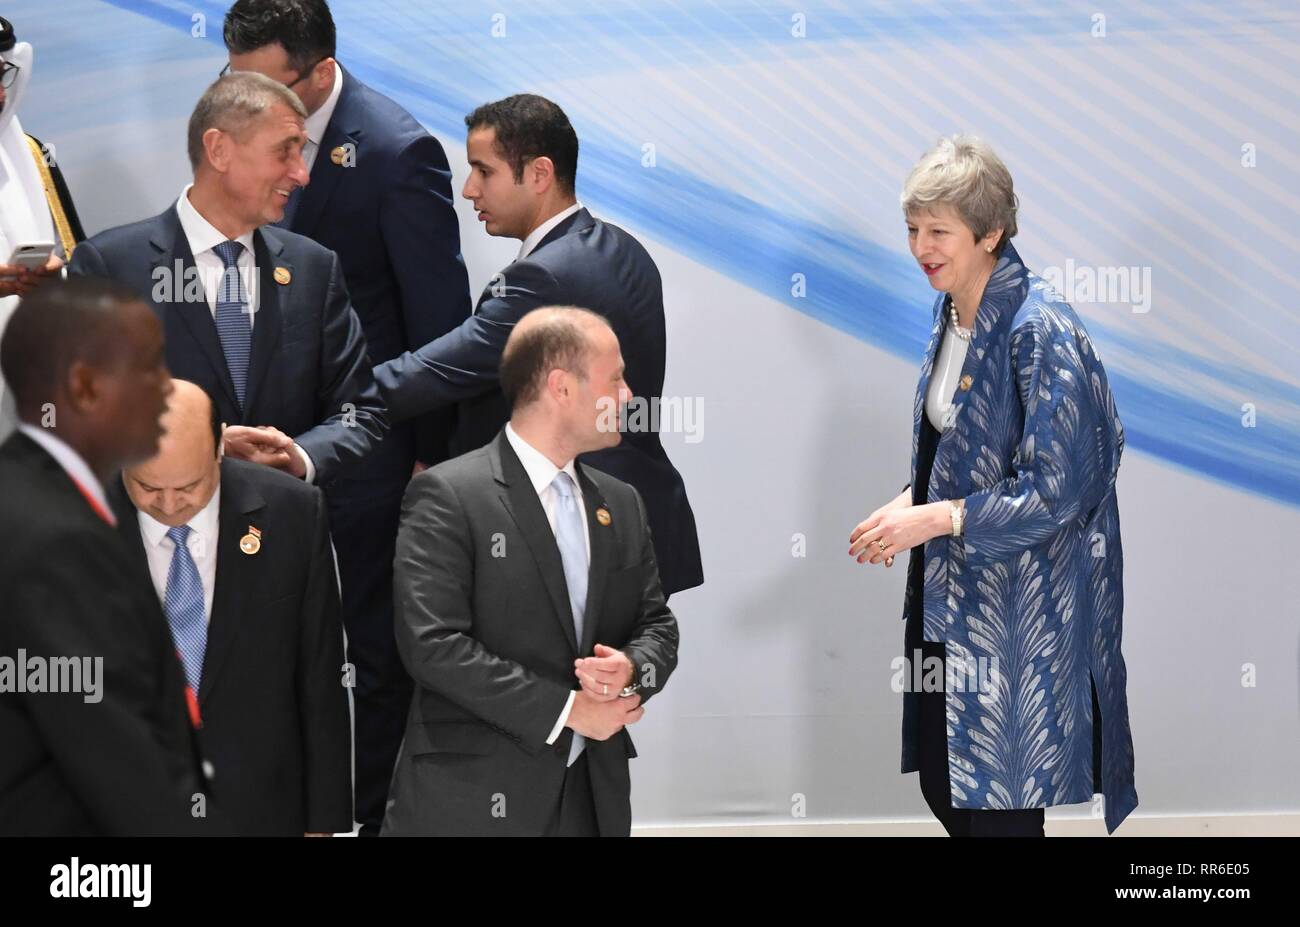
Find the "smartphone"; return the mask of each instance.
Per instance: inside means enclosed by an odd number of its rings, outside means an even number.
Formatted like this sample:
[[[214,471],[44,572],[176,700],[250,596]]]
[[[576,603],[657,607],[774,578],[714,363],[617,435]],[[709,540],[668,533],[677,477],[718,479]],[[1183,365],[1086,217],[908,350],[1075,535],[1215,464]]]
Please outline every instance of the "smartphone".
[[[18,244],[7,262],[9,266],[20,266],[32,270],[37,270],[42,268],[47,264],[55,249],[55,244],[51,242],[29,242]]]

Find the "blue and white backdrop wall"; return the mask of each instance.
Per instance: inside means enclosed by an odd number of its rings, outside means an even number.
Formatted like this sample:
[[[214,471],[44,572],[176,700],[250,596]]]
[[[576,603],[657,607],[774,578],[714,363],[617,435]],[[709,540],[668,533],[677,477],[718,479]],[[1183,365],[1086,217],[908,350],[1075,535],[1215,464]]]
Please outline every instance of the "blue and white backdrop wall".
[[[702,402],[703,418],[664,439],[686,479],[702,533],[707,585],[674,598],[684,642],[678,674],[635,732],[634,809],[638,824],[859,820],[926,816],[914,775],[899,775],[900,703],[889,664],[901,651],[903,571],[854,566],[845,554],[849,529],[908,480],[911,402],[928,325],[931,291],[908,254],[897,192],[910,165],[939,135],[967,129],[987,137],[1011,167],[1023,205],[1018,247],[1032,269],[1054,274],[1093,332],[1111,376],[1129,442],[1119,486],[1126,555],[1126,639],[1140,814],[1300,811],[1300,629],[1296,566],[1300,519],[1300,192],[1299,12],[1292,3],[869,3],[668,0],[662,3],[334,1],[342,61],[364,80],[402,103],[445,143],[459,186],[466,178],[462,116],[480,102],[530,89],[563,105],[582,139],[578,187],[584,204],[645,240],[664,275],[670,341],[666,395]],[[54,144],[89,233],[163,210],[188,179],[183,130],[193,103],[225,62],[219,34],[225,3],[205,0],[10,0],[4,13],[36,50],[33,82],[21,116],[29,131]],[[514,255],[515,243],[490,240],[466,208],[461,211],[464,251],[475,291]]]

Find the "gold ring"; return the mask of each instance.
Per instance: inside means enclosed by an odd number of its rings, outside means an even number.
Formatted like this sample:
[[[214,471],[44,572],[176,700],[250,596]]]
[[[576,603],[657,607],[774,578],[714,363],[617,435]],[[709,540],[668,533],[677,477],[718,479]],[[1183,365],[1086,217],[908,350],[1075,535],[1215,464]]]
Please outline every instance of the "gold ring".
[[[878,539],[876,543],[881,551],[885,550],[891,545],[882,539]]]

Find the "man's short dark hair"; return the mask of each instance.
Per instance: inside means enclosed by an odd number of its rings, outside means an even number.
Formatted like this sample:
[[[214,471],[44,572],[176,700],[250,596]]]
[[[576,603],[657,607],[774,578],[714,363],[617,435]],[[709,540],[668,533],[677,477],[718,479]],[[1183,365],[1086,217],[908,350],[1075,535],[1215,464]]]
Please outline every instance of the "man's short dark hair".
[[[552,369],[565,369],[585,381],[587,364],[591,351],[590,322],[595,319],[605,326],[609,323],[599,314],[578,307],[554,306],[532,310],[551,314],[549,319],[526,330],[512,332],[503,351],[499,371],[500,388],[512,411],[535,401],[540,397],[545,379]]]
[[[336,49],[336,28],[326,0],[237,0],[226,13],[223,28],[223,37],[227,50],[234,54],[244,54],[277,42],[286,50],[290,67],[301,73],[326,57],[334,57]]]
[[[495,145],[502,158],[511,165],[515,181],[521,183],[527,162],[539,157],[547,157],[554,163],[556,182],[565,193],[575,193],[576,174],[579,146],[578,137],[563,110],[553,102],[535,94],[518,94],[477,108],[464,119],[469,131],[481,128],[492,128],[495,132]]]
[[[73,364],[80,361],[101,369],[113,366],[124,355],[120,313],[122,305],[144,302],[137,293],[114,281],[93,277],[46,280],[22,300],[10,319],[0,343],[0,371],[15,397],[18,409],[27,417],[45,403],[55,401]]]

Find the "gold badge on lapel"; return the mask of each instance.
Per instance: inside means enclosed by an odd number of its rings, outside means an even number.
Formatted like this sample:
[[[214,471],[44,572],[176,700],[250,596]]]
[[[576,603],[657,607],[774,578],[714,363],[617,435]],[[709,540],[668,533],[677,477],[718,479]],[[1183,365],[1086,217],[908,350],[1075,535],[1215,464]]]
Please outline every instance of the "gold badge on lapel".
[[[973,381],[971,375],[963,375],[958,383],[961,390],[966,391],[970,390]]]
[[[241,539],[239,543],[240,550],[247,555],[254,555],[259,552],[261,544],[261,533],[260,529],[250,525],[246,534]]]
[[[290,283],[292,278],[290,271],[284,267],[276,267],[273,272],[273,278],[275,282],[281,285],[286,285]]]
[[[342,165],[347,158],[348,152],[346,146],[339,146],[332,149],[330,154],[331,160],[335,165]]]
[[[610,513],[606,507],[602,506],[596,509],[595,513],[596,519],[601,526],[610,526],[612,519]]]

